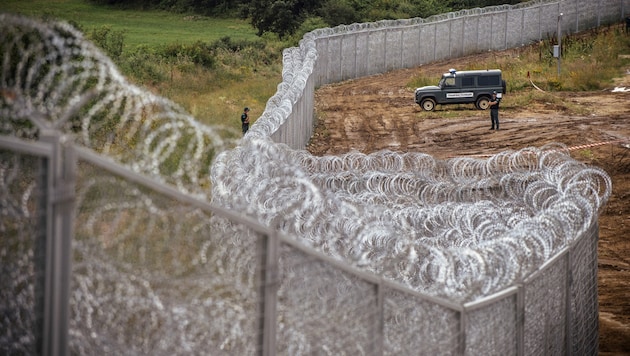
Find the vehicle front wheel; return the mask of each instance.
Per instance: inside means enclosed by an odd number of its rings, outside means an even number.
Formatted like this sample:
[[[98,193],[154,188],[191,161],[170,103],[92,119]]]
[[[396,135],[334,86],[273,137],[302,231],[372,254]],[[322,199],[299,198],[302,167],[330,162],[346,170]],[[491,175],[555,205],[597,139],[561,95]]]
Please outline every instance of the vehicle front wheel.
[[[489,105],[490,99],[487,97],[484,96],[479,98],[478,99],[476,103],[476,107],[481,110],[485,110],[489,108]]]
[[[421,101],[421,107],[426,111],[430,111],[434,110],[436,104],[435,100],[434,100],[430,98],[426,98]]]

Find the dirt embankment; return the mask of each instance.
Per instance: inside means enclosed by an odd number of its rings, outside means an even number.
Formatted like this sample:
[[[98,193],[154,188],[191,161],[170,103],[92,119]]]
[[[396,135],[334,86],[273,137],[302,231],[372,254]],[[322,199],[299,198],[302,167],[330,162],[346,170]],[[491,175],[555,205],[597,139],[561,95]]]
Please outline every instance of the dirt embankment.
[[[472,105],[440,106],[436,108],[441,114],[423,112],[413,99],[413,90],[405,85],[418,69],[406,69],[326,86],[316,91],[316,110],[319,120],[308,150],[315,155],[340,154],[353,150],[367,153],[385,149],[404,152],[423,152],[441,158],[469,155],[490,155],[507,150],[512,150],[558,142],[574,148],[571,152],[575,158],[605,169],[613,180],[613,194],[600,216],[599,269],[598,278],[600,317],[600,355],[630,354],[630,92],[611,92],[613,91],[548,93],[550,100],[529,103],[525,106],[511,105],[509,92],[504,98],[500,114],[501,130],[490,131],[489,112],[475,110]],[[424,70],[436,73],[436,79],[449,68],[462,68],[466,62],[475,61],[474,56],[422,66]],[[615,82],[616,86],[630,88],[630,74]],[[563,103],[570,103],[573,109],[567,110],[565,105],[557,105],[559,97]]]

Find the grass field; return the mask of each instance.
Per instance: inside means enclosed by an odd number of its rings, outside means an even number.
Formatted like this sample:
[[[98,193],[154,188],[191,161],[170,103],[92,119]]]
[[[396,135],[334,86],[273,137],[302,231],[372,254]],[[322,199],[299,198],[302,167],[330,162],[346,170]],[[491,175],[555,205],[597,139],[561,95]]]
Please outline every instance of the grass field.
[[[140,47],[154,50],[172,44],[212,43],[226,37],[234,41],[265,41],[271,45],[269,51],[277,54],[277,61],[269,65],[260,65],[255,59],[257,54],[251,51],[242,53],[223,53],[224,62],[212,70],[193,65],[188,62],[169,63],[150,57],[148,65],[158,74],[152,78],[143,78],[134,73],[136,66],[125,63],[125,56],[117,64],[125,76],[131,81],[179,104],[199,121],[208,124],[221,124],[240,132],[240,114],[244,106],[251,107],[250,115],[253,121],[263,113],[267,101],[275,92],[281,80],[281,43],[262,39],[257,36],[254,28],[245,20],[230,18],[212,18],[187,14],[179,14],[160,11],[121,10],[114,8],[95,5],[86,0],[0,0],[0,12],[18,13],[31,17],[42,17],[71,22],[78,25],[87,35],[93,30],[107,27],[116,32],[122,32],[124,37],[123,53],[131,54]]]
[[[170,43],[192,43],[197,41],[212,42],[226,36],[236,39],[247,39],[252,40],[257,38],[255,29],[245,20],[212,18],[156,11],[118,10],[118,9],[94,5],[85,0],[1,0],[0,5],[0,11],[18,13],[33,17],[44,17],[74,22],[78,24],[85,30],[107,26],[116,31],[123,31],[125,38],[125,45],[130,48],[134,48],[139,45],[145,45],[152,47]]]

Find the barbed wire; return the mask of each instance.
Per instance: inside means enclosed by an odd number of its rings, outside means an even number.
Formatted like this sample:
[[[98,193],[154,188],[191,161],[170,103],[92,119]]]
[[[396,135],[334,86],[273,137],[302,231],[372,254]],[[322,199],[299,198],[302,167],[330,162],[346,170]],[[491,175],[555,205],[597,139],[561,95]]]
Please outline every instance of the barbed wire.
[[[226,170],[213,172],[214,180],[221,182],[221,189],[213,192],[214,201],[228,204],[294,236],[298,236],[321,248],[325,244],[328,253],[404,283],[420,291],[459,301],[467,301],[501,289],[525,277],[593,224],[611,192],[611,181],[604,171],[577,162],[568,155],[566,147],[557,144],[511,152],[503,152],[486,160],[463,157],[440,161],[423,154],[401,154],[385,151],[367,155],[355,152],[340,156],[315,157],[261,140],[250,139],[228,154],[221,156],[217,164]],[[504,275],[486,267],[504,265]],[[457,269],[457,265],[467,265],[467,269]]]
[[[73,27],[62,22],[43,22],[12,14],[0,14],[1,28],[3,35],[0,43],[3,59],[0,75],[0,114],[3,118],[0,127],[0,133],[31,139],[38,137],[43,129],[55,129],[73,136],[76,142],[126,164],[135,170],[174,185],[183,191],[210,200],[207,195],[209,186],[208,165],[215,153],[234,147],[240,134],[226,127],[201,125],[181,107],[170,101],[129,83],[116,68],[110,59]]]
[[[483,281],[490,292],[503,286],[479,266],[469,268],[482,275],[461,274],[451,266],[459,262],[470,265],[469,255],[483,256],[495,264],[512,265],[520,278],[537,268],[535,263],[526,264],[518,249],[508,249],[515,255],[497,255],[487,251],[496,248],[499,241],[509,247],[535,242],[543,249],[528,251],[546,258],[571,237],[579,236],[594,220],[610,194],[610,178],[600,169],[586,166],[570,158],[567,147],[557,144],[544,147],[502,152],[484,159],[468,157],[439,160],[425,154],[382,151],[367,155],[357,152],[336,156],[315,157],[306,152],[272,142],[267,136],[281,124],[276,118],[286,116],[300,96],[315,59],[309,45],[285,52],[284,79],[264,114],[252,127],[253,133],[232,150],[218,128],[201,125],[176,105],[126,82],[109,59],[67,24],[47,24],[4,14],[2,18],[4,63],[0,79],[5,133],[25,136],[21,119],[35,117],[38,128],[55,128],[74,134],[77,142],[178,187],[249,215],[320,248],[337,257],[400,280],[413,281],[413,288],[463,301],[478,297],[475,287],[465,281]],[[534,237],[532,222],[557,220],[563,229],[546,228]],[[403,275],[416,268],[399,270],[398,263],[425,266],[417,276]],[[202,166],[214,152],[221,152],[211,167]],[[453,291],[451,285],[460,285],[462,290]],[[446,266],[439,265],[440,261],[452,261]],[[470,286],[471,294],[462,291]],[[439,271],[437,276],[427,271]]]
[[[283,124],[302,95],[316,59],[315,45],[308,34],[299,48],[284,51],[283,81],[260,117],[241,141],[226,139],[225,128],[202,126],[177,105],[126,82],[110,60],[69,25],[36,21],[4,13],[0,17],[0,48],[4,58],[0,73],[0,134],[35,140],[46,129],[61,130],[79,143],[143,173],[175,186],[181,190],[249,216],[339,260],[400,283],[419,292],[457,302],[475,301],[521,281],[594,225],[611,192],[611,179],[603,170],[573,160],[566,145],[558,144],[502,152],[488,157],[459,157],[441,160],[426,154],[383,151],[367,154],[352,152],[343,155],[318,157],[274,142],[270,138]],[[217,266],[239,270],[232,275],[253,276],[254,258],[242,248],[244,236],[256,238],[222,219],[210,218],[208,226],[194,211],[172,212],[166,204],[159,207],[141,190],[123,185],[115,196],[102,196],[87,188],[115,184],[100,176],[97,184],[86,181],[78,203],[85,213],[82,234],[97,234],[99,221],[113,213],[122,225],[112,227],[115,238],[123,240],[143,223],[170,225],[175,233],[187,227],[187,222],[223,237],[219,243],[200,242],[191,261],[207,261],[210,253]],[[127,272],[121,284],[140,292],[126,307],[142,309],[142,302],[157,303],[148,279],[130,277],[124,266],[109,266],[79,243],[77,248],[95,263],[78,266],[103,279],[94,281],[77,276],[81,288],[74,297],[90,300],[83,305],[89,309],[102,303],[92,291],[114,282],[107,269]],[[316,284],[302,276],[301,263],[296,262],[287,267],[287,283],[331,294],[328,299],[342,305],[343,283],[331,290],[326,283]],[[237,317],[239,328],[251,327],[245,312],[231,305],[230,315],[215,315],[227,327],[227,316]],[[282,329],[279,333],[296,342],[286,347],[298,347],[303,334]],[[219,336],[231,346],[243,332],[231,330]],[[321,294],[310,295],[286,295],[287,301],[310,301]],[[153,315],[156,325],[176,321]],[[182,310],[182,320],[196,312],[195,308]],[[204,289],[220,288],[226,277]],[[253,281],[243,281],[242,289],[251,290]],[[124,317],[115,317],[110,322],[126,324]],[[180,336],[191,330],[184,327]]]

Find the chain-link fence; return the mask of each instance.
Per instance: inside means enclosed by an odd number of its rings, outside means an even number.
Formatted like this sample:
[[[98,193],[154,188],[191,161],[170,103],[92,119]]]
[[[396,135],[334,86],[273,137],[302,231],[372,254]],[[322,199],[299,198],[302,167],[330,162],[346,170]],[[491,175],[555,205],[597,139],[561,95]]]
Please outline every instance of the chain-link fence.
[[[311,39],[331,29],[306,36],[299,48],[286,50],[283,81],[261,117],[241,142],[226,141],[220,127],[202,126],[175,105],[127,83],[110,61],[68,25],[42,23],[17,16],[1,15],[3,65],[0,74],[0,258],[2,289],[0,296],[0,349],[3,353],[82,354],[365,354],[369,355],[432,354],[517,354],[564,353],[593,354],[597,352],[597,218],[610,193],[610,178],[602,171],[574,161],[560,145],[502,153],[486,159],[458,158],[444,161],[419,153],[379,152],[369,155],[352,152],[342,156],[316,157],[271,140],[299,146],[310,136],[314,89],[321,73],[320,43]],[[409,35],[379,30],[358,31],[356,49],[375,48],[360,75],[410,61],[401,48],[377,52],[390,46],[389,40]],[[477,10],[482,14],[509,9]],[[387,22],[356,27],[393,25]],[[346,51],[347,42],[335,42]]]

